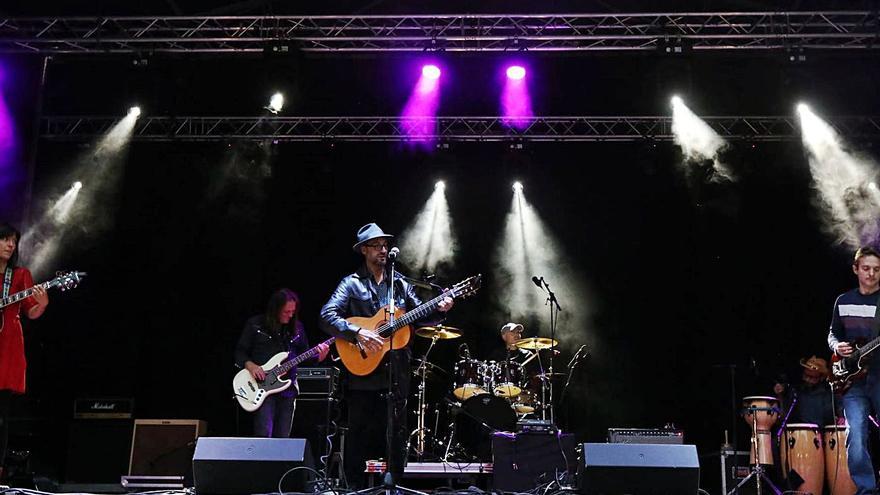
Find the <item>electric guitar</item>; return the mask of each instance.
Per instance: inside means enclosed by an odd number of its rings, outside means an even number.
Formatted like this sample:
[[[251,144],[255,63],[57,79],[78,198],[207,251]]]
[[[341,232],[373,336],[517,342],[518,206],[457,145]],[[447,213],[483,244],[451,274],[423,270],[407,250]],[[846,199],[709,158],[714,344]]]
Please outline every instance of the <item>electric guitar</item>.
[[[460,282],[433,299],[405,313],[402,309],[396,307],[393,322],[389,324],[388,317],[390,312],[388,307],[381,308],[373,317],[350,317],[345,320],[359,327],[372,330],[380,336],[384,341],[381,349],[377,351],[369,351],[357,343],[353,343],[340,339],[334,341],[337,351],[345,367],[353,374],[360,376],[368,375],[376,369],[385,355],[391,348],[400,349],[408,344],[411,334],[410,324],[431,314],[445,297],[462,298],[472,295],[480,288],[482,276],[478,274]]]
[[[842,393],[847,391],[854,382],[864,377],[867,372],[870,360],[868,356],[880,346],[880,336],[857,348],[848,357],[840,357],[836,353],[831,356],[832,367],[832,376],[829,382],[834,390]]]
[[[41,287],[47,289],[58,287],[63,291],[77,287],[81,280],[87,275],[85,272],[72,271],[66,273],[58,272],[55,278],[49,281],[42,283],[0,299],[0,309],[10,305],[14,304],[32,296],[35,292],[37,287]],[[5,311],[0,311],[0,332],[2,332],[5,321]]]
[[[234,376],[232,384],[236,399],[242,408],[249,412],[255,411],[261,407],[267,396],[281,392],[289,388],[294,380],[281,378],[305,360],[318,356],[320,344],[287,361],[290,353],[282,352],[275,355],[261,366],[265,372],[265,379],[261,381],[256,380],[247,369],[242,369]],[[329,346],[335,339],[335,336],[321,343]]]

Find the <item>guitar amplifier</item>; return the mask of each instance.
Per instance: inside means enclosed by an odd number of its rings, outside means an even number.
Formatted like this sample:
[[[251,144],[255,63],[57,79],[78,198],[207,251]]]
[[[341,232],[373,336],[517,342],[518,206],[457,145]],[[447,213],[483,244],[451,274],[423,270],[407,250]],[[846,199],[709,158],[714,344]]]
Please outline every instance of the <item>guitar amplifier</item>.
[[[639,444],[672,444],[679,445],[683,444],[683,431],[674,429],[649,429],[627,428],[608,428],[608,443]]]
[[[299,387],[299,396],[304,398],[307,397],[323,397],[335,395],[338,387],[339,377],[339,369],[334,367],[299,367],[297,370],[297,380]]]
[[[133,417],[134,405],[134,398],[77,398],[74,402],[73,418],[78,419],[130,419]]]

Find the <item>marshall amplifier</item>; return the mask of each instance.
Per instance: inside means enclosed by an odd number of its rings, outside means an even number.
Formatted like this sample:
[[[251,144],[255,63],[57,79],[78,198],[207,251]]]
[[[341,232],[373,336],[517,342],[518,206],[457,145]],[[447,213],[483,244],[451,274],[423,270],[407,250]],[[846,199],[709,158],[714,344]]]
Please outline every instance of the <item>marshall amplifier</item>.
[[[134,405],[134,399],[130,398],[79,398],[74,401],[74,412],[73,417],[76,419],[130,419],[133,417]]]
[[[641,444],[670,444],[679,445],[683,444],[683,431],[674,429],[649,429],[627,428],[608,428],[608,443]]]
[[[297,380],[299,387],[299,397],[325,397],[335,395],[337,390],[339,378],[339,370],[334,367],[299,367],[297,370]]]

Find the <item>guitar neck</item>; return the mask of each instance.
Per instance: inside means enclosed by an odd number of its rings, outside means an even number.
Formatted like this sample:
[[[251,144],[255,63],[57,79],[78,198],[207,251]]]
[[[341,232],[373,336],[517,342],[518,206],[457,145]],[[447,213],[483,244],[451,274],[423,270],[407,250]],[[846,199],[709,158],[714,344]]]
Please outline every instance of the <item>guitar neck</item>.
[[[382,336],[386,332],[393,332],[399,329],[423,318],[429,315],[435,311],[441,301],[446,297],[454,297],[454,293],[450,291],[442,294],[408,312],[399,318],[395,319],[392,324],[385,324],[376,331]]]
[[[312,358],[318,356],[319,352],[318,349],[320,345],[313,347],[294,358],[283,363],[278,366],[278,375],[283,375],[304,361]],[[324,341],[322,344],[330,345],[335,341],[335,337]]]
[[[877,337],[861,347],[857,349],[858,356],[864,356],[870,353],[879,347],[880,347],[880,336]]]
[[[0,299],[0,308],[16,303],[32,296],[36,292],[36,288],[39,287],[46,289],[53,287],[59,283],[57,279],[40,284],[35,285],[35,286],[11,295],[5,298]]]

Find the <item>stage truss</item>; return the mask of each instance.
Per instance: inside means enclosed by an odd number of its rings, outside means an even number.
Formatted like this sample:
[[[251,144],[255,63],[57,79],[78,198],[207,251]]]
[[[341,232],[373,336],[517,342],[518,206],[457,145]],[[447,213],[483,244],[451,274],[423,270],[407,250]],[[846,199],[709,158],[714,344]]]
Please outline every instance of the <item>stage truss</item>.
[[[673,139],[671,116],[547,116],[530,118],[524,128],[516,129],[501,117],[438,117],[426,132],[425,120],[412,118],[351,116],[319,117],[142,117],[138,119],[133,132],[133,139],[139,141],[208,141],[231,140],[326,141],[431,141],[440,143],[454,141],[668,141]],[[728,140],[781,141],[800,139],[799,125],[795,117],[781,116],[700,117],[722,137]],[[41,119],[40,134],[43,139],[80,141],[96,139],[106,134],[122,118],[105,116],[91,117],[48,116]],[[853,116],[848,117],[831,117],[826,120],[842,135],[850,139],[880,139],[880,116]]]
[[[304,16],[52,17],[0,19],[0,52],[56,54],[90,54],[179,52],[236,53],[301,50],[315,52],[462,51],[655,51],[672,53],[694,51],[875,49],[880,35],[878,12],[862,11],[792,11],[788,12],[716,12],[694,13],[424,15]]]

